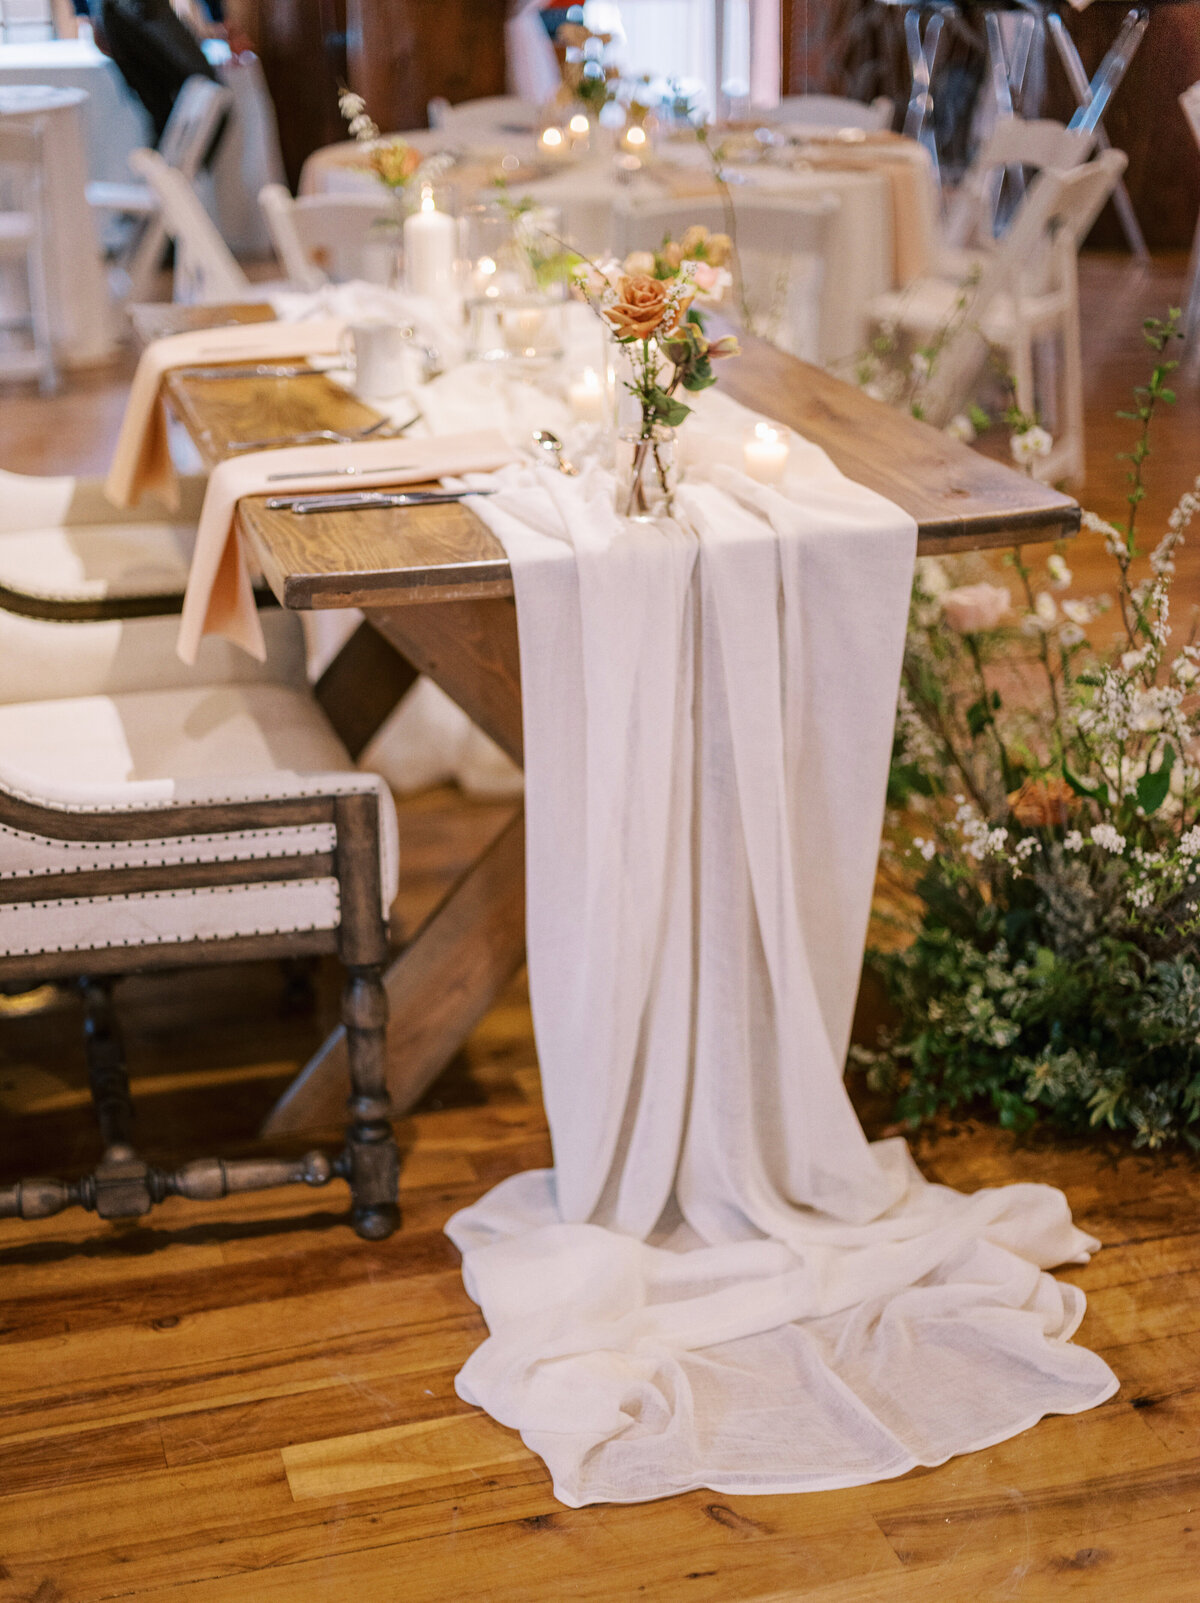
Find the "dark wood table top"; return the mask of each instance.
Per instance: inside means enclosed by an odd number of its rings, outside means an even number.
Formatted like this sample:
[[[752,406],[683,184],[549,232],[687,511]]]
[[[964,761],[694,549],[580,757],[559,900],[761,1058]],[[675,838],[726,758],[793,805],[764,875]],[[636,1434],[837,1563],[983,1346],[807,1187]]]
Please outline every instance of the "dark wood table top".
[[[744,405],[778,420],[822,447],[845,474],[900,505],[917,520],[921,553],[933,554],[1052,540],[1072,535],[1079,526],[1080,508],[1071,498],[985,456],[762,341],[743,337],[743,355],[720,366],[721,388]],[[239,505],[240,526],[278,600],[292,609],[394,606],[410,602],[511,595],[511,575],[502,546],[466,505],[298,517],[267,509],[264,498],[249,498]],[[327,380],[312,377],[264,381],[252,379],[190,383],[175,376],[169,382],[170,399],[210,465],[225,455],[232,440],[314,427],[357,427],[377,415]],[[231,322],[243,308],[170,309],[208,316],[210,325]],[[154,332],[179,332],[158,323]]]

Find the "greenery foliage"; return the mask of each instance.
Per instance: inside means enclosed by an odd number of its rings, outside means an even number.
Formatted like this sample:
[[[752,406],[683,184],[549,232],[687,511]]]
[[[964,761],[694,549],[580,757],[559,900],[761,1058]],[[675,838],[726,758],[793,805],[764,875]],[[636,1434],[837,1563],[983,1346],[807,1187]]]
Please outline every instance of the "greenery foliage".
[[[896,1093],[899,1114],[913,1122],[985,1101],[1006,1126],[1023,1129],[1043,1117],[1073,1130],[1109,1126],[1152,1148],[1180,1138],[1200,1148],[1200,654],[1195,621],[1181,631],[1169,615],[1176,554],[1200,505],[1200,483],[1182,498],[1154,550],[1141,553],[1138,524],[1155,412],[1174,399],[1168,383],[1179,314],[1144,325],[1155,368],[1127,416],[1136,428],[1127,468],[1127,517],[1118,525],[1084,515],[1113,561],[1115,600],[1070,597],[1072,577],[1062,550],[1035,569],[1018,550],[1008,558],[1019,602],[1014,609],[1009,591],[936,562],[919,562],[906,653],[890,791],[889,847],[916,877],[919,912],[914,941],[901,951],[869,953],[899,1016],[874,1052],[859,1052],[875,1083]]]

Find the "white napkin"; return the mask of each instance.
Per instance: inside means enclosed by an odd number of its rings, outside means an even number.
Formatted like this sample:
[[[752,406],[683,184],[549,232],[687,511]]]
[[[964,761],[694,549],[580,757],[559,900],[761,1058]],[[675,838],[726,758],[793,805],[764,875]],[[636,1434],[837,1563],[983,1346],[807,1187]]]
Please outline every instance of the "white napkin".
[[[161,392],[163,377],[174,368],[224,362],[271,360],[337,353],[344,325],[337,319],[313,319],[300,323],[263,322],[200,330],[153,341],[140,356],[105,488],[108,498],[120,508],[136,503],[147,491],[157,491],[172,509],[178,504],[176,477],[170,458]]]
[[[224,461],[212,472],[205,495],[183,606],[177,649],[182,661],[193,664],[203,634],[218,633],[263,661],[265,644],[252,589],[250,574],[235,527],[236,504],[244,496],[385,488],[494,468],[512,460],[515,454],[496,431],[486,429],[436,440],[379,440],[258,452]]]
[[[702,1486],[724,1493],[816,1490],[876,1480],[1008,1437],[1048,1413],[1082,1410],[1110,1396],[1117,1383],[1103,1361],[1068,1341],[1083,1314],[1083,1295],[1042,1272],[1063,1261],[1084,1261],[1097,1244],[1072,1225],[1064,1196],[1047,1186],[1021,1185],[964,1196],[922,1180],[902,1141],[867,1143],[845,1093],[842,1075],[873,884],[915,545],[912,519],[811,456],[798,450],[786,493],[758,486],[719,461],[679,491],[676,522],[637,526],[615,515],[610,476],[591,466],[575,481],[532,466],[503,470],[504,492],[478,505],[512,560],[520,635],[526,769],[529,965],[535,1030],[556,1167],[507,1179],[448,1225],[491,1334],[459,1373],[459,1394],[513,1428],[547,1461],[562,1502],[639,1501]]]

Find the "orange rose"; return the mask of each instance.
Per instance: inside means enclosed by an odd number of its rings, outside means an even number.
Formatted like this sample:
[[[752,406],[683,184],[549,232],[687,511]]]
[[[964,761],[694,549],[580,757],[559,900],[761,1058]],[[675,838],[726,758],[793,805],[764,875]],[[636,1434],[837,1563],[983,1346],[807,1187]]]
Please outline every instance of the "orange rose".
[[[1076,800],[1075,794],[1068,783],[1061,777],[1047,780],[1029,779],[1007,797],[1012,812],[1020,824],[1030,828],[1063,825],[1068,822],[1070,811]]]
[[[621,275],[617,287],[618,299],[614,305],[604,308],[604,314],[620,337],[644,340],[669,332],[679,320],[689,297],[685,297],[669,306],[668,284],[645,274]]]

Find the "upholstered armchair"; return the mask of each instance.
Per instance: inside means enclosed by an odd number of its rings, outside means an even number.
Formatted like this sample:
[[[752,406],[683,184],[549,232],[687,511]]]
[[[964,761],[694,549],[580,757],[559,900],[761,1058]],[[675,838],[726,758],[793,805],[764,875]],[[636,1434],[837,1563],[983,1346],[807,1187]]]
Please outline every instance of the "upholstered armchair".
[[[87,1066],[104,1149],[96,1171],[80,1180],[26,1179],[0,1188],[0,1217],[43,1218],[75,1204],[109,1218],[139,1216],[170,1195],[203,1199],[298,1182],[320,1185],[340,1176],[352,1187],[354,1227],[366,1237],[384,1237],[396,1224],[397,1168],[383,1069],[386,999],[380,980],[397,877],[396,819],[390,793],[377,776],[360,773],[307,686],[299,620],[277,608],[263,613],[269,660],[263,666],[218,641],[206,641],[197,670],[179,664],[173,648],[200,486],[187,486],[179,518],[115,516],[92,484],[2,474],[0,486],[0,987],[74,978],[85,996]],[[236,960],[300,958],[336,952],[348,970],[343,1004],[353,1087],[345,1146],[333,1157],[315,1151],[298,1160],[201,1158],[171,1172],[146,1163],[133,1146],[131,1097],[111,1002],[112,979],[121,974]]]

